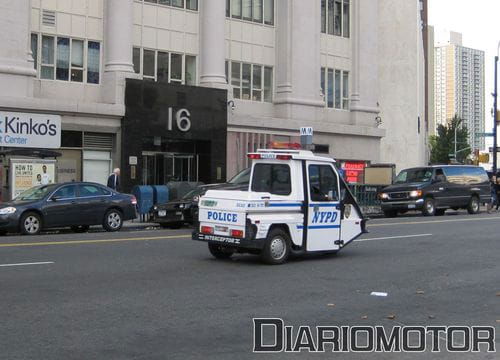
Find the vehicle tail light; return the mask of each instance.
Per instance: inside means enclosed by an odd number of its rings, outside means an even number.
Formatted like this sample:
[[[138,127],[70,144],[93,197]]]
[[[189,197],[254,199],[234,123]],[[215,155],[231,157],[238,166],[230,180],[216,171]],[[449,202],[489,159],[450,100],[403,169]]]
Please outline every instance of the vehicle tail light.
[[[256,160],[261,159],[261,155],[259,154],[248,154],[248,158],[252,160]]]
[[[213,234],[214,232],[214,228],[209,226],[202,226],[201,229],[201,233],[206,234]]]
[[[131,200],[131,204],[133,205],[137,205],[137,198],[133,195],[132,194]]]
[[[243,230],[233,230],[235,229],[231,230],[231,236],[234,237],[239,238],[243,238],[243,234],[244,234]]]

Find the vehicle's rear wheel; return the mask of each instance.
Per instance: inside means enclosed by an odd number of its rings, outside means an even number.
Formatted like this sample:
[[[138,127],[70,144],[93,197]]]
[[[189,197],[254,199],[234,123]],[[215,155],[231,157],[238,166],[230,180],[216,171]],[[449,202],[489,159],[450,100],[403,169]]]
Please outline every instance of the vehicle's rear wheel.
[[[215,244],[209,243],[208,246],[210,253],[217,259],[223,260],[228,259],[233,255],[235,251],[224,246],[217,244]]]
[[[480,201],[478,197],[476,196],[472,196],[470,200],[468,205],[467,210],[469,214],[476,214],[479,212],[480,208]]]
[[[435,215],[438,216],[443,216],[445,213],[446,209],[438,209],[435,211]]]
[[[275,265],[282,264],[287,261],[290,254],[290,239],[287,233],[280,229],[275,229],[270,231],[267,238],[263,249],[261,255],[262,260],[266,263],[271,265]]]
[[[113,209],[107,211],[104,217],[103,224],[104,229],[109,232],[115,232],[120,230],[123,224],[123,219],[122,214],[119,210]]]
[[[77,226],[72,226],[71,229],[73,232],[78,233],[83,233],[88,232],[88,231],[90,227],[87,225],[81,225]]]
[[[424,216],[433,216],[437,213],[436,212],[435,200],[431,198],[426,198],[424,201],[423,208],[423,212]]]
[[[384,211],[384,216],[387,218],[392,218],[397,217],[398,213],[396,210],[384,210],[383,213]]]
[[[42,228],[42,221],[40,215],[36,213],[32,212],[27,212],[21,217],[20,226],[20,230],[22,234],[27,235],[37,235],[41,232]]]

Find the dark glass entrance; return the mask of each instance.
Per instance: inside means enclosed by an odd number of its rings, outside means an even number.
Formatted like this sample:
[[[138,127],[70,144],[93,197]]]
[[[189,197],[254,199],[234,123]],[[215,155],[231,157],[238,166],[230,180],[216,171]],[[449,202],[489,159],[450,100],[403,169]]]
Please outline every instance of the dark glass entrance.
[[[142,157],[143,164],[142,185],[162,184],[166,184],[172,181],[178,181],[199,182],[199,155],[188,154],[170,153],[143,152]]]

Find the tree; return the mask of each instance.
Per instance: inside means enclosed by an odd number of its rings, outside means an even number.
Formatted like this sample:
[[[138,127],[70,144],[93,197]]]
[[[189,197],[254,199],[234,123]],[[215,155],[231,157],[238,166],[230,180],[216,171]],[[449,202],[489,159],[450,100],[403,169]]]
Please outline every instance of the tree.
[[[463,119],[459,118],[456,114],[446,125],[438,124],[437,131],[437,135],[431,136],[429,141],[431,153],[430,160],[432,164],[448,164],[453,157],[451,154],[454,154],[455,150],[455,128],[457,131],[457,157],[456,161],[463,164],[471,153],[470,146],[468,142],[468,130],[463,124]]]

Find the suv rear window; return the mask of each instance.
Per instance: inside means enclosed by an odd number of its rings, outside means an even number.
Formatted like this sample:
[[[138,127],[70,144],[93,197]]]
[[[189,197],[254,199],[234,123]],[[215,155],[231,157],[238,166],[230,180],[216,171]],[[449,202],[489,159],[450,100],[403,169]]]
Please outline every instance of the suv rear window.
[[[280,164],[256,164],[254,167],[251,190],[255,192],[267,192],[276,195],[290,195],[291,191],[291,183],[290,168],[288,165]]]

